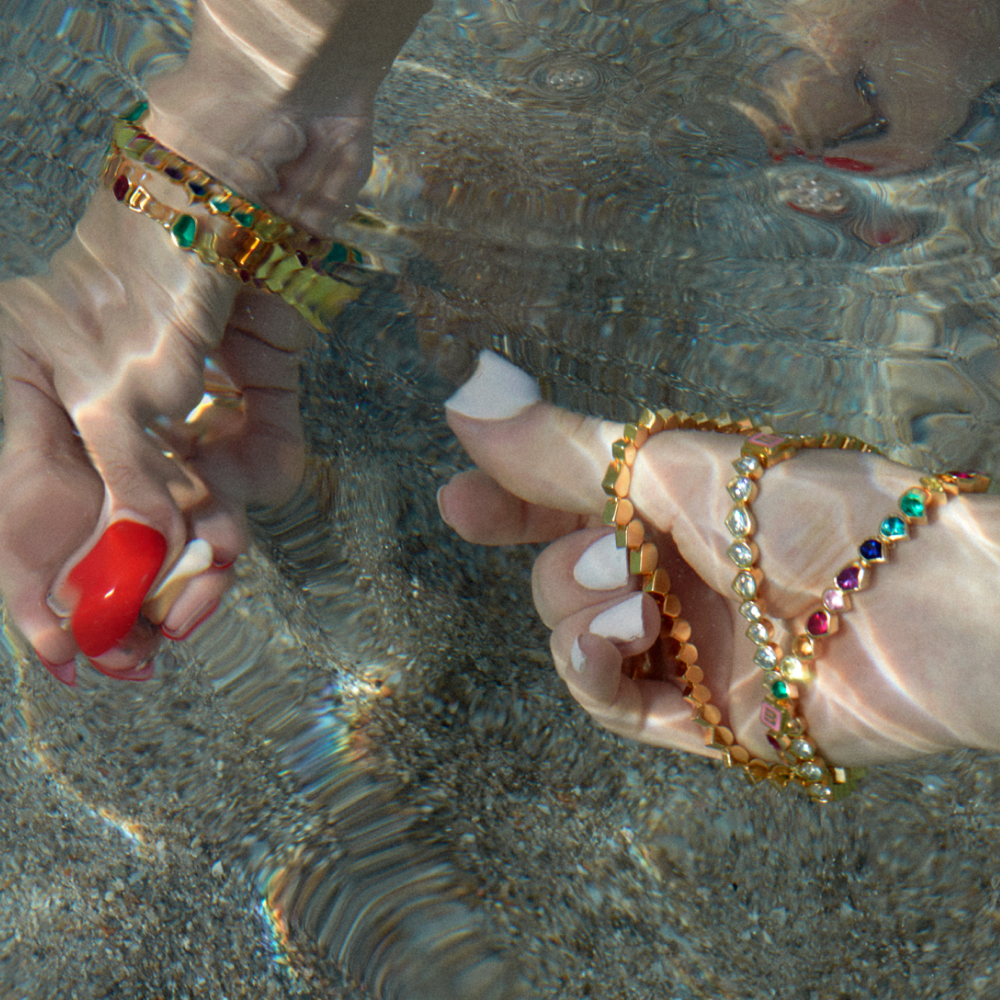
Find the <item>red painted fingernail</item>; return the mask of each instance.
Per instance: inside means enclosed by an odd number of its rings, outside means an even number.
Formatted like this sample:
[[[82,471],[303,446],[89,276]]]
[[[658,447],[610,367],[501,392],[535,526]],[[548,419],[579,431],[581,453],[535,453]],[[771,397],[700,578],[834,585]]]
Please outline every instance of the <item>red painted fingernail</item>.
[[[80,595],[71,619],[72,634],[83,653],[92,658],[105,654],[126,636],[137,621],[142,603],[162,565],[167,551],[166,540],[160,532],[146,525],[123,519],[110,524],[95,546],[69,574],[68,583]]]
[[[128,670],[114,670],[104,667],[91,659],[90,664],[95,670],[115,680],[140,682],[148,680],[154,675],[154,662],[150,660]]]
[[[829,156],[823,158],[823,164],[834,169],[838,169],[856,172],[870,172],[875,169],[874,165],[846,157]]]
[[[76,687],[76,667],[75,660],[70,660],[61,664],[54,664],[39,654],[36,649],[36,655],[41,663],[56,679],[65,684],[72,687]]]
[[[217,598],[207,608],[204,612],[198,613],[191,619],[191,624],[185,623],[185,627],[183,633],[178,633],[172,632],[161,626],[161,633],[168,639],[172,641],[184,641],[202,624],[215,613],[219,606],[220,602]]]

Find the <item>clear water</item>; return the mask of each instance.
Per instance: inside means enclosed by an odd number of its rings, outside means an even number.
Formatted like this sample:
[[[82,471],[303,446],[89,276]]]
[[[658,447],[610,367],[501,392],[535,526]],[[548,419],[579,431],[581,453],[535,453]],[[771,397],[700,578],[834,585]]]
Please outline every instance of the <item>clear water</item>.
[[[924,467],[975,465],[1000,474],[995,263],[1000,236],[997,96],[989,91],[925,171],[881,183],[799,162],[770,163],[759,135],[725,103],[780,43],[735,3],[446,1],[427,17],[390,74],[378,109],[376,170],[361,205],[385,227],[345,226],[345,234],[377,254],[386,268],[309,363],[303,401],[314,460],[308,490],[282,511],[257,513],[255,548],[219,621],[160,657],[157,679],[139,690],[88,676],[77,693],[57,689],[8,633],[0,699],[4,728],[1,818],[10,846],[0,862],[0,997],[199,996],[781,998],[1000,996],[995,943],[1000,881],[993,856],[1000,790],[994,758],[970,753],[876,771],[856,799],[830,810],[742,785],[705,762],[631,745],[595,730],[569,702],[548,663],[544,630],[533,620],[526,583],[531,553],[478,551],[457,543],[437,521],[433,491],[463,460],[442,422],[440,404],[483,345],[499,349],[538,376],[551,398],[584,411],[625,418],[641,403],[751,415],[790,428],[837,427]],[[0,22],[0,267],[4,276],[36,271],[67,236],[92,187],[111,116],[185,50],[191,4],[3,0]],[[838,213],[811,217],[789,206],[837,205]]]

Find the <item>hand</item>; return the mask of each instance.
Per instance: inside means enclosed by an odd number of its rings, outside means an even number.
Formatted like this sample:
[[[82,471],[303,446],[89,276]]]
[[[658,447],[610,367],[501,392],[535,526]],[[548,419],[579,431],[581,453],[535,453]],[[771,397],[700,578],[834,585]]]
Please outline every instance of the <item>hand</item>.
[[[764,89],[778,112],[780,122],[768,129],[774,154],[797,152],[826,159],[831,166],[886,175],[913,170],[924,166],[944,140],[960,129],[978,95],[1000,77],[1000,12],[991,0],[847,0],[790,0],[779,5],[759,6],[769,24],[785,38],[790,48],[765,73]]]
[[[245,546],[244,511],[247,502],[282,502],[300,481],[305,453],[298,415],[299,352],[312,340],[312,330],[285,304],[261,293],[242,293],[234,303],[228,282],[163,240],[155,224],[98,195],[71,242],[54,257],[50,275],[0,286],[0,361],[4,374],[5,443],[0,459],[0,585],[14,620],[56,676],[72,682],[74,657],[81,649],[98,669],[123,679],[146,679],[160,633],[182,639],[214,609],[231,580],[228,568]],[[187,425],[183,420],[203,396],[205,355],[242,399],[242,410],[210,411],[211,426]],[[208,557],[159,609],[139,618],[140,608],[196,538]],[[116,552],[115,535],[124,532],[125,540]]]
[[[622,426],[583,417],[541,402],[526,375],[488,354],[474,377],[449,402],[448,421],[479,469],[456,476],[438,495],[443,517],[467,540],[487,545],[552,541],[536,563],[532,581],[536,605],[551,634],[555,667],[575,698],[602,726],[643,742],[709,754],[677,688],[669,682],[632,680],[623,671],[623,662],[659,642],[659,617],[651,597],[637,594],[598,520],[606,499],[599,484]],[[810,732],[829,761],[848,766],[885,762],[963,746],[1000,746],[999,697],[990,667],[1000,635],[989,592],[1000,561],[1000,507],[991,496],[964,496],[939,509],[933,524],[917,527],[911,540],[898,545],[820,651],[817,680],[801,701]],[[741,442],[734,436],[700,432],[662,432],[643,445],[634,468],[631,496],[656,541],[693,634],[709,689],[738,740],[754,754],[774,760],[758,717],[764,689],[731,585],[735,570],[725,554],[731,540],[722,523],[732,504],[725,490]],[[767,615],[787,634],[818,601],[819,596],[920,474],[875,456],[847,452],[805,451],[765,473],[754,505]]]

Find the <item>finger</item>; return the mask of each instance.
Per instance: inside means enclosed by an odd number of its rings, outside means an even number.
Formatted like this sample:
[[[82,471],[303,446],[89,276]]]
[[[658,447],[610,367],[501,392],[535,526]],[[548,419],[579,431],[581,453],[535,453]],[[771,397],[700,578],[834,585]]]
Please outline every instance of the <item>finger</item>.
[[[456,475],[438,491],[437,500],[442,519],[464,539],[475,544],[494,545],[511,545],[551,541],[581,526],[581,516],[527,503],[503,488],[481,470],[471,470]]]
[[[170,610],[161,627],[162,635],[174,641],[182,641],[190,637],[193,632],[213,615],[218,608],[222,598],[232,582],[232,574],[224,570],[214,569],[205,572],[192,580]]]
[[[599,603],[622,597],[637,586],[636,579],[629,574],[626,549],[617,547],[614,531],[605,529],[588,529],[575,532],[548,546],[535,561],[532,574],[532,589],[536,608],[543,622],[551,629],[564,619]]]
[[[5,485],[0,506],[0,584],[13,620],[45,661],[52,667],[70,664],[78,649],[75,641],[46,602],[50,584],[63,564],[91,533],[103,503],[104,487],[88,461],[63,410],[34,385],[9,376],[4,383],[5,442],[0,460],[0,476]]]
[[[566,683],[571,694],[599,725],[619,735],[639,741],[696,753],[714,755],[706,748],[697,728],[690,720],[691,709],[683,700],[680,690],[670,683],[633,680],[622,673],[623,658],[646,651],[659,635],[659,616],[654,603],[647,595],[636,594],[626,600],[589,609],[562,622],[553,632],[551,644],[557,671]]]
[[[505,489],[530,503],[578,514],[596,514],[602,512],[606,498],[600,484],[610,457],[610,443],[621,435],[621,426],[589,418],[540,402],[538,387],[530,377],[495,353],[483,351],[473,377],[446,402],[447,421],[475,463]]]

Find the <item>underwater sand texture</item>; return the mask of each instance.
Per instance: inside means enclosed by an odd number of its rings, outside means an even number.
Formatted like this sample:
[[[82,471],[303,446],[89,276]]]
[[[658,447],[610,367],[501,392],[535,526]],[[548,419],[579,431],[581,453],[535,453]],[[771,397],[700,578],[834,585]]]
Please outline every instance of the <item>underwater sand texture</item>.
[[[310,359],[302,394],[313,460],[305,489],[280,511],[255,513],[255,545],[222,612],[190,641],[162,652],[153,682],[124,686],[85,670],[75,693],[55,684],[6,629],[0,673],[0,890],[0,998],[279,997],[422,1000],[767,998],[826,1000],[999,996],[1000,871],[995,863],[1000,781],[995,756],[968,752],[873,771],[855,797],[830,809],[745,783],[707,761],[631,744],[596,729],[563,691],[529,602],[530,551],[482,551],[457,541],[437,519],[434,491],[464,460],[444,424],[441,405],[479,346],[501,348],[541,378],[549,396],[588,411],[625,417],[639,401],[727,408],[863,433],[911,461],[958,463],[995,439],[995,321],[989,256],[996,213],[989,98],[974,123],[982,149],[945,148],[933,173],[873,188],[849,177],[825,202],[851,205],[833,224],[788,208],[788,199],[823,199],[826,174],[761,165],[755,141],[712,95],[738,83],[747,48],[774,42],[738,29],[738,6],[632,4],[626,38],[621,5],[443,4],[424,23],[391,77],[380,112],[378,169],[366,204],[387,226],[363,237],[388,266]],[[4,274],[36,269],[81,209],[100,154],[103,115],[125,104],[140,75],[183,46],[184,6],[92,3],[14,5],[3,41],[19,58],[0,63],[4,170],[40,181],[5,190]],[[910,220],[899,245],[868,244],[871,220]]]

